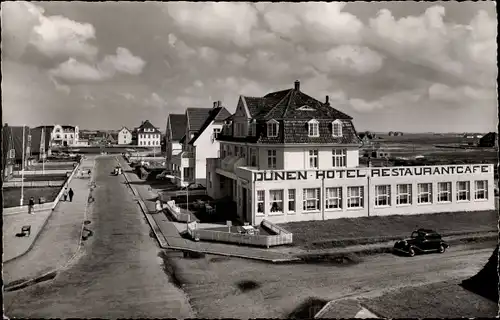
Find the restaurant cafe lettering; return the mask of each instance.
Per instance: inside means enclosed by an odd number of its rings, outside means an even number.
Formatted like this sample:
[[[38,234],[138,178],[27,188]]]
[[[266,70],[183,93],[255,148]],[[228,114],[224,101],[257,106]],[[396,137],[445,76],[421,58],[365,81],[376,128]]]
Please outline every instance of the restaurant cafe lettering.
[[[490,165],[455,165],[453,166],[397,167],[385,168],[371,168],[349,169],[336,169],[328,170],[306,171],[302,170],[298,171],[276,171],[254,172],[254,181],[276,181],[299,180],[341,179],[377,177],[400,177],[423,176],[446,175],[459,175],[483,173],[490,173]],[[312,173],[310,176],[308,173]]]

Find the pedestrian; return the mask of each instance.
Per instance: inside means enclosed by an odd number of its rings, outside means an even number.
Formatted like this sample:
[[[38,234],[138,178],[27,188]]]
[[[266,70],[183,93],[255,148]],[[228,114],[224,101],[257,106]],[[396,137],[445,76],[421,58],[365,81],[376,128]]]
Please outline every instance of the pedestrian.
[[[90,177],[91,173],[91,169],[88,169],[88,174]]]
[[[34,199],[32,196],[29,200],[29,203],[28,208],[29,214],[34,214],[33,210],[34,206]]]
[[[64,201],[67,201],[68,192],[67,187],[64,189],[63,196]]]
[[[74,195],[74,192],[73,191],[71,187],[68,193],[70,201],[71,203]]]

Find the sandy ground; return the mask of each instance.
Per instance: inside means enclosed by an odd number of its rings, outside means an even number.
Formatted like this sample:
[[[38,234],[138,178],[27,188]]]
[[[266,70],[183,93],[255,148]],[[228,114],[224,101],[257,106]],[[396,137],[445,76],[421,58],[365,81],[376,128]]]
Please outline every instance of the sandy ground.
[[[163,262],[159,255],[161,251],[150,236],[150,228],[135,202],[122,176],[113,176],[109,174],[116,165],[116,160],[112,157],[98,159],[97,169],[98,173],[93,212],[89,219],[92,223],[87,226],[94,234],[84,244],[84,252],[77,262],[58,274],[54,280],[38,284],[18,291],[4,293],[5,314],[9,317],[30,318],[181,318],[195,317],[184,292],[171,282],[162,264]]]
[[[436,254],[423,255],[410,258],[388,254],[365,257],[361,263],[351,265],[315,264],[298,264],[274,265],[241,259],[209,256],[199,259],[186,259],[177,253],[169,253],[170,260],[174,267],[176,274],[199,317],[214,318],[228,317],[237,318],[266,317],[287,317],[299,304],[311,297],[328,300],[332,300],[353,296],[363,296],[374,297],[382,294],[389,290],[435,282],[468,277],[480,270],[489,258],[496,243],[482,243],[465,245],[454,247],[442,255]],[[247,291],[240,289],[238,285],[241,281],[255,281],[257,288]]]

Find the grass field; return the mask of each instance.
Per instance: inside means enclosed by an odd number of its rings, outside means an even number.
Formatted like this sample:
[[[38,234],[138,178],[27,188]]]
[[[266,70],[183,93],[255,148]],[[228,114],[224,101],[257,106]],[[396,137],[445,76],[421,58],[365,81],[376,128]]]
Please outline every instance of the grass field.
[[[371,299],[362,299],[360,303],[379,316],[386,318],[433,318],[437,319],[442,318],[493,318],[497,316],[498,310],[498,305],[492,301],[470,292],[464,289],[460,286],[458,281],[448,281],[423,286],[404,289],[375,298]]]
[[[23,205],[28,205],[30,197],[34,197],[36,204],[40,197],[44,197],[47,202],[52,202],[56,198],[58,194],[62,187],[46,187],[40,188],[24,188],[24,192]],[[20,206],[21,188],[5,188],[2,190],[3,194],[3,207],[5,208]]]
[[[460,232],[497,231],[498,215],[496,211],[492,211],[442,213],[415,215],[400,215],[334,219],[322,221],[294,222],[283,224],[284,228],[293,233],[294,245],[309,249],[320,249],[345,245],[363,244],[390,241],[396,238],[409,236],[414,229],[419,228],[433,229],[444,235]]]

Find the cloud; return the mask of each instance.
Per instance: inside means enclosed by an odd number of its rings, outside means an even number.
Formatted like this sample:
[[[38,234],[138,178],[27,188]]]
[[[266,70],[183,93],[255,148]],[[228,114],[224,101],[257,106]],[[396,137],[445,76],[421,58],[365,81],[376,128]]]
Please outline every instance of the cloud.
[[[69,59],[55,68],[50,70],[49,74],[53,77],[71,81],[90,81],[90,82],[107,80],[113,78],[116,73],[135,75],[140,74],[145,66],[145,62],[139,57],[133,56],[128,49],[118,47],[116,55],[111,55],[105,56],[103,60],[99,63],[94,65],[79,61],[74,58]]]
[[[157,94],[158,93],[153,92],[150,97],[149,97],[144,100],[144,104],[147,106],[155,108],[162,108],[166,106],[167,104],[167,102],[161,97]]]
[[[230,2],[206,3],[170,2],[165,4],[167,12],[177,27],[178,32],[203,41],[216,39],[227,44],[234,44],[238,46],[249,46],[252,42],[252,38],[251,29],[257,26],[258,19],[256,10],[249,3],[228,3]]]
[[[443,84],[437,83],[430,86],[428,90],[429,99],[435,101],[448,102],[452,102],[460,104],[460,105],[466,101],[477,100],[491,100],[495,99],[495,92],[492,90],[470,87],[471,86],[451,87]]]
[[[123,97],[127,100],[131,100],[135,99],[135,96],[133,94],[127,93],[119,93],[119,95]]]
[[[425,96],[425,92],[422,90],[410,90],[406,91],[402,91],[389,94],[386,95],[374,100],[367,101],[363,99],[353,98],[347,101],[354,110],[361,113],[379,111],[383,109],[398,109],[411,108],[416,107],[423,98]]]
[[[395,19],[389,10],[384,9],[379,12],[376,18],[370,19],[369,28],[366,29],[365,40],[373,46],[387,54],[402,60],[420,64],[448,74],[465,82],[473,83],[484,86],[494,86],[492,80],[496,78],[497,71],[496,64],[496,20],[488,16],[485,12],[481,11],[472,19],[469,25],[461,25],[444,22],[445,8],[441,6],[434,6],[429,8],[421,15]]]
[[[91,59],[97,54],[98,50],[95,46],[89,43],[90,40],[95,39],[95,30],[92,24],[77,22],[61,16],[44,16],[44,9],[29,2],[25,2],[21,1],[17,2],[2,2],[2,27],[6,30],[2,30],[2,36],[6,41],[5,45],[8,57],[17,58],[23,55],[28,45],[32,45],[41,53],[49,57],[67,56],[85,57]]]
[[[323,73],[332,74],[360,74],[373,73],[379,71],[383,64],[384,57],[378,53],[366,47],[349,45],[341,45],[335,47],[324,53],[318,53],[311,55],[306,55],[303,59],[309,59],[315,67]]]

